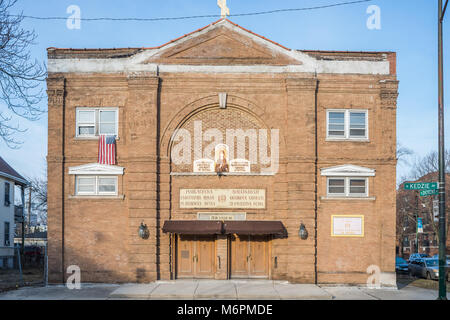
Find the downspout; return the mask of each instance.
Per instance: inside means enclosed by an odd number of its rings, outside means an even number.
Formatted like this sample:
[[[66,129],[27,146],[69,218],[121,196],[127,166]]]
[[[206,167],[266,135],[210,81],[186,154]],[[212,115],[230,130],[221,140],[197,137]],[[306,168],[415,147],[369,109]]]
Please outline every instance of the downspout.
[[[65,196],[65,95],[66,91],[65,84],[65,78],[63,83],[62,104],[62,161],[62,178],[61,191],[62,195],[61,202],[61,210],[62,214],[61,225],[62,223],[61,230],[62,236],[61,241],[62,239],[61,246],[61,250],[62,264],[61,262],[62,270],[62,283],[65,284],[65,248],[64,250],[65,242],[65,200],[64,202]]]
[[[317,234],[318,226],[317,228],[318,208],[318,203],[317,205],[318,197],[318,176],[317,178],[318,172],[318,131],[317,127],[318,121],[318,95],[319,85],[320,81],[317,78],[317,72],[315,75],[316,82],[315,97],[315,167],[314,165],[315,171],[315,187],[314,198],[315,196],[314,202],[315,206],[314,211],[315,219],[314,217],[315,223],[315,231],[314,233],[315,237],[314,242],[314,257],[315,261],[314,264],[315,283],[317,286],[318,282],[317,255]]]
[[[160,253],[161,255],[160,247],[161,241],[160,239],[161,235],[161,231],[160,229],[161,225],[160,220],[161,216],[160,211],[160,196],[161,186],[160,188],[161,180],[160,176],[161,174],[161,163],[160,140],[160,132],[161,128],[160,123],[161,116],[160,115],[161,110],[160,107],[160,102],[161,92],[159,75],[159,71],[158,69],[156,74],[157,78],[157,86],[156,109],[156,268],[157,280],[161,280],[161,268],[160,264],[161,262]]]

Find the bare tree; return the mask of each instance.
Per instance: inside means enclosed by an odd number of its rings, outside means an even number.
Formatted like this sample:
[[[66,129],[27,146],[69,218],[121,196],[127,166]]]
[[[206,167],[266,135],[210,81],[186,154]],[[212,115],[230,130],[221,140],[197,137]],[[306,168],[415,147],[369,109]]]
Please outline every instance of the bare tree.
[[[411,176],[416,179],[418,179],[430,173],[437,172],[439,171],[438,152],[431,152],[430,153],[421,158],[417,159],[412,167],[412,171]],[[447,149],[444,156],[445,160],[445,170],[447,173],[450,172],[450,153]]]
[[[404,146],[399,142],[397,144],[397,159],[399,163],[407,164],[408,165],[409,163],[407,159],[405,159],[409,156],[413,155],[414,152],[410,149]]]
[[[37,220],[43,224],[47,224],[47,181],[43,178],[33,178],[27,180],[30,182],[31,200],[31,208],[33,212],[37,217]]]
[[[14,15],[9,12],[18,0],[0,0],[0,104],[5,104],[7,112],[0,111],[0,136],[9,148],[18,148],[22,143],[15,138],[17,133],[25,131],[18,126],[20,125],[11,123],[18,117],[32,121],[39,119],[39,117],[45,110],[38,106],[43,97],[41,81],[45,80],[46,72],[45,67],[36,60],[31,59],[31,54],[29,48],[33,44],[36,37],[34,31],[29,31],[22,28],[21,24],[24,18],[22,13]],[[1,106],[0,110],[5,109]]]

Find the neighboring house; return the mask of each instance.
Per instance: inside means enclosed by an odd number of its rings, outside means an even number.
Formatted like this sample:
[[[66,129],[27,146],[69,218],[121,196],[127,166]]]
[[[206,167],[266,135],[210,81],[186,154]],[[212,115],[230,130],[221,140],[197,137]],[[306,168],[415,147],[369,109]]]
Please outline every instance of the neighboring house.
[[[12,268],[13,264],[14,250],[14,233],[16,220],[22,216],[23,216],[23,192],[28,183],[24,177],[22,176],[15,170],[0,156],[0,267],[7,268]],[[22,206],[14,206],[16,185],[20,187],[22,191],[21,200],[22,198]]]
[[[81,267],[83,282],[147,282],[159,279],[201,278],[218,279],[249,278],[284,280],[300,283],[341,283],[366,284],[368,267],[374,265],[381,269],[381,284],[395,285],[396,107],[398,88],[395,53],[292,50],[243,28],[224,18],[201,29],[157,47],[112,49],[68,49],[48,48],[48,200],[48,228],[49,278],[50,282],[66,282],[68,265]],[[99,157],[98,152],[114,147],[117,152]]]
[[[438,254],[439,248],[439,238],[438,209],[433,208],[438,205],[438,195],[426,196],[420,196],[420,191],[408,190],[404,190],[404,182],[399,187],[397,191],[397,227],[396,231],[397,243],[397,254],[407,259],[411,253],[425,253],[431,256]],[[450,174],[446,174],[446,210],[447,216],[446,218],[447,224],[449,220],[450,204],[450,189],[449,184],[450,178]],[[438,182],[438,172],[432,172],[414,181],[407,182]],[[416,238],[417,218],[422,218],[423,232],[418,233]],[[447,254],[450,254],[450,245],[449,230],[447,227],[447,245],[446,243]]]

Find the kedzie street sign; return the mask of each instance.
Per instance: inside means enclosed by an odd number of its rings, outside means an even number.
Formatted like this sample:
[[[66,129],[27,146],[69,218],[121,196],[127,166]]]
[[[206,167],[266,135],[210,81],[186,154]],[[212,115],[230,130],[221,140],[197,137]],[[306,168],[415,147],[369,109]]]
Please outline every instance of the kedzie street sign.
[[[438,189],[438,183],[436,182],[419,182],[415,183],[405,183],[404,186],[404,190],[434,190]]]
[[[434,189],[430,190],[424,190],[420,191],[420,196],[429,196],[438,195],[439,193],[437,189]]]

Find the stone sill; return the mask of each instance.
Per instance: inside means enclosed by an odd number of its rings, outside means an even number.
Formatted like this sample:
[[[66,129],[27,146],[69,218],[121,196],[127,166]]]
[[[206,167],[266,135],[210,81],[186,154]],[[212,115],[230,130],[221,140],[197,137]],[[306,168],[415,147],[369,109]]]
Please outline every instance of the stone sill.
[[[79,136],[75,136],[74,135],[73,140],[78,141],[98,141],[100,136],[91,136],[83,137]],[[116,137],[116,141],[119,141],[120,139],[120,137]]]
[[[370,140],[368,139],[356,139],[338,138],[326,138],[325,141],[328,142],[353,142],[366,143],[370,143]]]
[[[124,200],[125,196],[126,195],[115,195],[111,196],[103,195],[70,195],[69,194],[68,199],[72,199],[91,200]]]
[[[376,199],[376,197],[326,197],[322,196],[321,198],[320,196],[320,200],[331,201],[339,201],[343,200],[352,201],[375,201]]]
[[[182,172],[171,172],[170,175],[173,176],[273,176],[277,173],[269,172],[271,173],[221,173],[220,175],[214,172],[215,173],[202,173]]]

